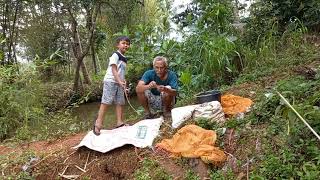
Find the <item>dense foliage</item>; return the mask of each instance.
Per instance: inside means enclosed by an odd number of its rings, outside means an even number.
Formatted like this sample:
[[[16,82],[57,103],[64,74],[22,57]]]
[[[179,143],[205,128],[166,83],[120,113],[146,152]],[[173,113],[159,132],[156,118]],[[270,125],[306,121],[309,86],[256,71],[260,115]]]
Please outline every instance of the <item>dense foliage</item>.
[[[320,24],[320,2],[316,0],[307,1],[293,0],[295,1],[281,0],[257,0],[251,7],[250,11],[251,15],[244,21],[248,21],[247,28],[247,33],[246,38],[248,43],[254,44],[262,38],[264,38],[270,30],[276,35],[280,36],[288,29],[290,29],[291,24],[294,22],[309,29],[310,31],[319,32]]]

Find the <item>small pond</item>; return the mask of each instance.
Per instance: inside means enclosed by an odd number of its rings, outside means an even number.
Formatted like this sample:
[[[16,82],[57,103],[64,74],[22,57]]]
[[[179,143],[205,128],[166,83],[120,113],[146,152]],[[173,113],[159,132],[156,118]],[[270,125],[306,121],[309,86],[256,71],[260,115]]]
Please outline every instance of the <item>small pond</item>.
[[[72,111],[72,115],[76,117],[79,121],[87,121],[91,122],[88,124],[92,124],[93,120],[97,116],[99,109],[100,105],[100,101],[98,102],[93,102],[79,105],[79,107],[74,108]],[[115,105],[111,105],[113,106],[109,106],[107,111],[105,115],[104,124],[104,128],[108,129],[114,127],[116,123],[116,120]],[[125,122],[128,122],[128,120],[133,118],[133,117],[137,116],[137,114],[129,105],[127,101],[124,107],[124,117]],[[142,109],[136,97],[131,97],[130,100],[131,105],[136,109]]]

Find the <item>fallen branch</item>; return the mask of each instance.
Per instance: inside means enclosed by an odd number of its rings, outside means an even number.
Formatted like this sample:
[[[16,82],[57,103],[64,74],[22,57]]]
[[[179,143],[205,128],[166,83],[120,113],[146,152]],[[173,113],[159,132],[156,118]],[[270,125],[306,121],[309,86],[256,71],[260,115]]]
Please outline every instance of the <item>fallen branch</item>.
[[[58,173],[58,175],[64,178],[69,179],[75,179],[79,177],[79,175],[64,175],[64,174],[69,166],[68,164],[64,169],[62,173]]]
[[[59,177],[60,176],[64,178],[72,180],[77,178],[80,176],[78,175],[63,175],[59,173]]]
[[[61,176],[63,176],[69,166],[68,164],[64,169],[62,173],[57,173]]]
[[[87,166],[91,164],[93,162],[97,160],[98,159],[93,159],[92,161],[87,164]]]
[[[135,147],[135,153],[137,157],[139,160],[139,161],[143,161],[143,158],[139,155],[138,150],[138,149],[139,148]]]
[[[58,156],[59,155],[63,153],[63,151],[59,151],[62,149],[58,149],[50,153],[43,158],[41,160],[30,166],[32,168],[36,167],[36,166],[45,160],[49,157],[53,156],[54,155]]]
[[[86,170],[79,167],[79,166],[76,165],[74,166],[83,172],[86,172]]]
[[[63,164],[68,160],[66,159],[70,159],[68,158],[75,153],[76,151],[77,153],[76,149],[74,152],[70,153],[67,157],[63,162]]]
[[[311,131],[319,140],[320,142],[320,137],[313,129],[304,119],[291,105],[286,99],[286,98],[283,97],[282,94],[281,94],[277,91],[276,91],[277,93],[286,104],[292,109],[299,118],[299,119],[303,121],[303,122]]]
[[[249,180],[249,164],[250,162],[248,158],[247,159],[247,164],[246,173],[247,177],[246,175],[247,179],[248,180]]]
[[[90,154],[90,150],[89,152],[86,160],[86,162],[84,166],[84,170],[86,170],[86,168],[89,158]]]
[[[232,129],[234,128],[230,129],[230,132],[228,138],[228,145],[232,146],[231,145],[232,135],[234,133],[234,129]]]

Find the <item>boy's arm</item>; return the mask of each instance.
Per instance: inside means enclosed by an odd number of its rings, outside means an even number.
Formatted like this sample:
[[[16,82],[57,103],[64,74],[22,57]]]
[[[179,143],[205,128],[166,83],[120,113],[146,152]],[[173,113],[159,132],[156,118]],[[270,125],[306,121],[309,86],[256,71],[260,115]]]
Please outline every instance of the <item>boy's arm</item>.
[[[118,70],[116,64],[112,64],[111,66],[113,75],[115,77],[115,81],[123,87],[126,88],[126,82],[120,79],[118,72]]]

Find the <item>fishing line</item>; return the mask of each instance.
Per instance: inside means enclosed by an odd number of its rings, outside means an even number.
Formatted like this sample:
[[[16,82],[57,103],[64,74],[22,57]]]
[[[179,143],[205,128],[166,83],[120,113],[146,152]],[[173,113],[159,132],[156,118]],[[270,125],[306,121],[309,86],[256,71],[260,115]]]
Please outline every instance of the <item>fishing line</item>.
[[[124,87],[124,92],[128,103],[131,108],[139,115],[139,112],[134,108],[130,102],[128,95],[128,92],[126,88],[124,86],[123,89]]]

